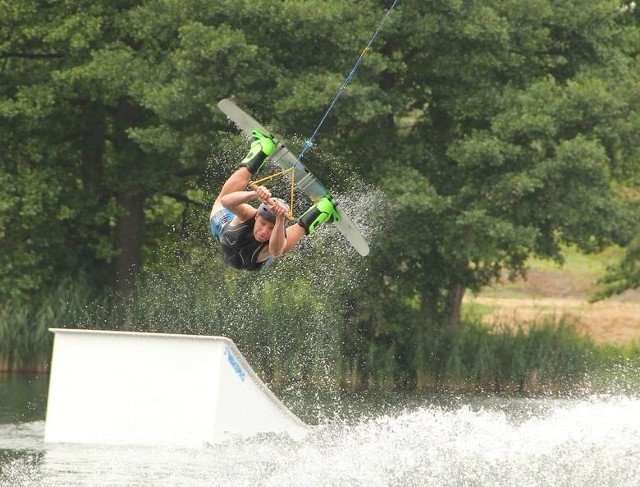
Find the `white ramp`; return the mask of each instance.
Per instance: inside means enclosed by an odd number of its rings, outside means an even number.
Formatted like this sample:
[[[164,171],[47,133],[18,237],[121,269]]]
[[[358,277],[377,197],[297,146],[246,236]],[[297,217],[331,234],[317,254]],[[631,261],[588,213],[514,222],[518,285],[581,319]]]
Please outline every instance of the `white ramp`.
[[[219,442],[230,436],[246,437],[265,432],[285,433],[294,438],[302,437],[309,428],[281,403],[251,368],[232,341],[228,338],[165,334],[62,329],[50,329],[55,334],[51,369],[45,433],[45,442],[190,446]]]

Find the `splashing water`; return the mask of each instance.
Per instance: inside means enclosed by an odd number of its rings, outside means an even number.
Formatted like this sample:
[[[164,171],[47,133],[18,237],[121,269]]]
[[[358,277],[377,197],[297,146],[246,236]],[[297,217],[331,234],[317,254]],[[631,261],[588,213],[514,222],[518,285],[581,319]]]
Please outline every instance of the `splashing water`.
[[[159,270],[145,274],[127,302],[116,302],[117,309],[92,304],[92,308],[75,325],[89,328],[124,329],[128,330],[227,336],[235,341],[258,370],[270,369],[270,365],[284,363],[311,363],[306,367],[314,376],[325,377],[332,375],[327,364],[335,363],[334,357],[339,347],[340,334],[338,329],[344,321],[342,316],[347,306],[345,296],[360,283],[366,270],[366,260],[359,257],[333,225],[322,226],[310,237],[304,238],[297,249],[260,273],[241,273],[224,268],[221,253],[209,233],[207,224],[208,209],[199,208],[197,214],[154,259],[162,263]],[[380,227],[370,224],[369,216],[376,200],[382,199],[379,193],[354,176],[339,178],[342,193],[334,195],[335,200],[347,211],[371,243]],[[213,196],[244,155],[247,147],[237,136],[223,136],[223,150],[213,155],[203,176],[202,186],[203,200],[213,200]],[[312,203],[304,194],[296,195],[296,214],[300,214]],[[340,173],[344,165],[339,160],[329,160],[326,166]],[[288,189],[283,177],[273,194],[285,195]],[[319,154],[325,163],[331,155]]]
[[[550,399],[541,400],[483,399],[455,407],[426,406],[410,408],[396,414],[368,415],[350,421],[338,420],[322,423],[301,441],[267,435],[247,440],[230,441],[217,445],[204,445],[199,449],[150,448],[61,445],[42,444],[43,422],[0,426],[0,486],[176,486],[224,485],[243,486],[481,486],[547,486],[551,485],[602,486],[637,486],[640,475],[640,402],[637,398],[619,397],[596,397],[580,400]]]

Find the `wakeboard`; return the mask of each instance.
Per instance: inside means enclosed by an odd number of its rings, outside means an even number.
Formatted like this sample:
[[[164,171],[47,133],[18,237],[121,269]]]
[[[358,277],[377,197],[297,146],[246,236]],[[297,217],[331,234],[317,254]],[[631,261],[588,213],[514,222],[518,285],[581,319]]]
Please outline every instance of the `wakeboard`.
[[[325,196],[330,196],[329,192],[322,182],[310,172],[308,168],[282,143],[279,137],[276,149],[270,158],[279,167],[284,170],[292,169],[296,188],[301,190],[314,202]],[[221,111],[246,135],[250,135],[252,130],[259,130],[266,133],[272,133],[245,111],[228,99],[223,99],[217,104]],[[365,256],[369,254],[369,247],[363,236],[343,209],[338,205],[336,208],[340,216],[339,220],[334,222],[336,227],[360,255]]]

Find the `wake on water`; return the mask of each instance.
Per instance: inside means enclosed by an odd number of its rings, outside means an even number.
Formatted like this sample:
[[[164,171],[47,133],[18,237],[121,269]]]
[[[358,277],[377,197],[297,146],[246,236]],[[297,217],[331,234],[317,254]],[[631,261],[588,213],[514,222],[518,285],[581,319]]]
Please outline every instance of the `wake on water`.
[[[203,446],[199,449],[149,448],[64,445],[46,445],[42,444],[43,422],[1,427],[0,442],[1,463],[0,486],[196,486],[562,486],[638,486],[640,476],[640,401],[635,398],[613,396],[571,400],[565,399],[515,400],[478,399],[462,406],[448,407],[428,405],[390,414],[365,416],[356,420],[324,422],[314,427],[304,439],[295,441],[285,437],[267,436]]]

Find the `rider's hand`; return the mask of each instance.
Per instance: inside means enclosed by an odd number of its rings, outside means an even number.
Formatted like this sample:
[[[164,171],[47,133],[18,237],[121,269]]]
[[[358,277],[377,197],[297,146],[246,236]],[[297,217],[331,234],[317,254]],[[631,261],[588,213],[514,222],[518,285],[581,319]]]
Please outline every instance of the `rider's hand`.
[[[262,186],[258,186],[255,191],[256,193],[256,198],[262,202],[266,202],[272,196],[271,193],[266,187]]]
[[[283,205],[278,201],[274,201],[274,203],[271,207],[271,210],[276,216],[285,217],[289,214],[289,209]]]

